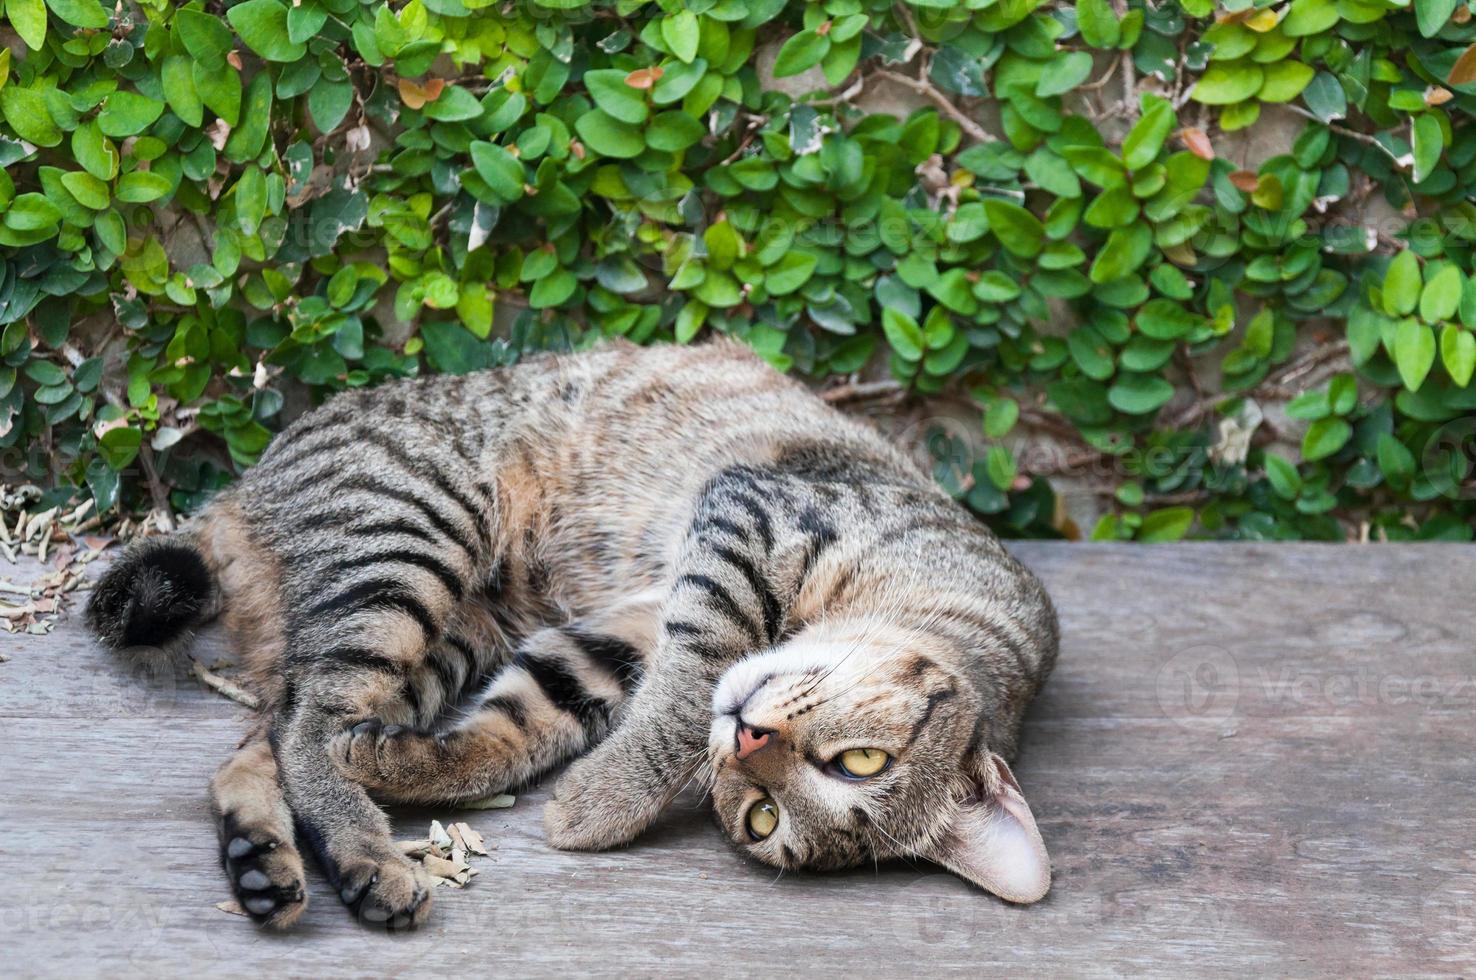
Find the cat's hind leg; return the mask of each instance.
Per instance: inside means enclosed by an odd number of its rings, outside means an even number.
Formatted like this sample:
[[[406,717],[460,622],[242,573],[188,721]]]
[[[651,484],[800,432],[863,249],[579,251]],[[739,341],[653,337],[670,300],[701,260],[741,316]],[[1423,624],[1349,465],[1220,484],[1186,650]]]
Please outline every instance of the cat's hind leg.
[[[210,799],[216,815],[221,859],[237,901],[257,923],[277,928],[287,928],[298,920],[307,906],[303,860],[296,846],[292,816],[279,785],[277,765],[268,742],[263,735],[252,735],[217,772],[210,785]]]
[[[475,799],[512,788],[581,753],[605,737],[618,710],[643,675],[650,640],[649,629],[623,629],[624,637],[615,635],[607,618],[539,630],[521,642],[514,657],[466,707],[463,719],[450,731],[431,733],[375,720],[360,724],[336,738],[328,751],[343,773],[382,800],[401,803],[451,803]],[[617,618],[627,623],[641,620],[628,614]]]

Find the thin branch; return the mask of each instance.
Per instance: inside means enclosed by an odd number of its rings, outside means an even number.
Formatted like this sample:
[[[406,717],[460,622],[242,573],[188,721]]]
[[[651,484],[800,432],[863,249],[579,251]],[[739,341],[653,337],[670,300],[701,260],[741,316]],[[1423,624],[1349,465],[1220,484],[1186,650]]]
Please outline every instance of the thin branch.
[[[259,709],[261,703],[258,697],[227,678],[210,670],[198,661],[192,661],[192,674],[206,686],[227,698],[254,710]]]
[[[884,380],[872,382],[858,382],[845,384],[822,391],[819,396],[829,404],[840,404],[872,398],[899,396],[903,394],[902,386],[896,380]]]
[[[886,79],[908,88],[924,96],[946,115],[955,122],[974,140],[981,143],[995,143],[997,139],[975,121],[958,109],[947,96],[924,78],[915,78],[885,69],[877,68],[870,73],[871,77]]]
[[[1372,135],[1351,129],[1347,127],[1326,121],[1306,108],[1290,103],[1284,103],[1283,107],[1294,113],[1322,124],[1333,132],[1365,143],[1378,148],[1387,154],[1389,150]]]

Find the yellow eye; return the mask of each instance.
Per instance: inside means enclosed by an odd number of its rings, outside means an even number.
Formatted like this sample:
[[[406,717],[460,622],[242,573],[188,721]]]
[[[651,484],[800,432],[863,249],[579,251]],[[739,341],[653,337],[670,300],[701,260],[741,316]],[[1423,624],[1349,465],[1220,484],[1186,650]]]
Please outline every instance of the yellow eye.
[[[777,805],[770,797],[764,797],[757,801],[748,811],[746,818],[747,829],[750,836],[755,840],[761,840],[768,837],[774,830],[779,820],[779,810]]]
[[[836,763],[843,774],[853,778],[865,778],[876,775],[888,767],[892,758],[882,750],[870,748],[846,750],[836,759]]]

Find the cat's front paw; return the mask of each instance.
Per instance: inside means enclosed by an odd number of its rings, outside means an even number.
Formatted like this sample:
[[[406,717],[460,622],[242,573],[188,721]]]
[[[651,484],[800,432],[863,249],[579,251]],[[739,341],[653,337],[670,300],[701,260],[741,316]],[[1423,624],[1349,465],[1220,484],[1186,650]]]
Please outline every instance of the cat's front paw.
[[[376,718],[357,723],[337,736],[328,744],[330,757],[345,776],[375,793],[387,793],[399,797],[411,792],[426,771],[433,768],[440,744],[434,736],[395,725],[386,725]]]
[[[600,770],[587,759],[573,765],[554,787],[554,798],[544,806],[544,823],[547,837],[551,845],[562,850],[601,850],[627,843],[647,827],[659,812],[659,801],[653,800],[651,791],[634,787],[629,780]]]

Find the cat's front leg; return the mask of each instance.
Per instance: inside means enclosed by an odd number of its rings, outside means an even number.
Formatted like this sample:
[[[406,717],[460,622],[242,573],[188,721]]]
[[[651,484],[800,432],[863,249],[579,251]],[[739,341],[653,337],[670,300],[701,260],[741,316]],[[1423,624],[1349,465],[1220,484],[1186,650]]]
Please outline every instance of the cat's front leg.
[[[711,682],[700,676],[673,677],[664,671],[645,685],[629,704],[628,711],[618,728],[590,754],[575,762],[555,784],[554,798],[545,805],[544,821],[549,843],[558,848],[568,850],[599,850],[626,844],[648,828],[677,794],[693,779],[704,763],[711,712],[704,693],[711,691]]]
[[[564,849],[600,849],[627,843],[648,827],[705,764],[715,683],[725,670],[747,656],[773,646],[783,632],[788,597],[809,561],[835,535],[794,504],[796,498],[780,479],[761,476],[742,466],[714,477],[699,500],[660,615],[661,629],[648,681],[632,696],[614,732],[591,754],[573,764],[556,786],[554,798],[545,808],[545,825],[551,844]]]

